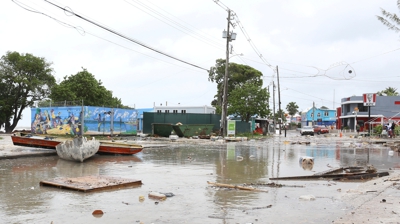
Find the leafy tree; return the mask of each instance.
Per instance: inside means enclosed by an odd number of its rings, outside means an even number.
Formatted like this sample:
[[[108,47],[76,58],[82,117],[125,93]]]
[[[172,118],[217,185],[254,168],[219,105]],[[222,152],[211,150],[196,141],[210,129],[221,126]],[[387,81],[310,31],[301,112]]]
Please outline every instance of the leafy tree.
[[[291,117],[292,117],[298,112],[298,108],[299,108],[297,104],[294,102],[290,102],[286,107],[286,109]]]
[[[91,106],[101,106],[119,108],[125,108],[127,107],[121,104],[121,99],[112,96],[112,91],[106,89],[102,84],[101,80],[96,80],[94,76],[85,69],[74,75],[69,76],[65,76],[63,81],[59,84],[57,84],[51,89],[51,93],[50,97],[53,101],[57,102],[62,101],[79,101],[83,100],[84,105]]]
[[[378,20],[380,21],[391,30],[395,30],[393,31],[398,32],[400,31],[400,18],[395,13],[391,13],[381,8],[381,10],[382,16],[377,16]],[[400,0],[397,0],[397,5],[400,11]]]
[[[278,123],[279,122],[279,118],[282,118],[282,122],[286,122],[286,117],[284,116],[285,112],[281,109],[279,110],[275,113],[275,119]]]
[[[389,87],[388,86],[385,90],[379,91],[377,93],[378,96],[399,96],[399,93],[397,92],[397,88]]]
[[[320,109],[325,109],[325,110],[329,109],[329,108],[325,106],[321,106]]]
[[[41,100],[49,96],[49,90],[55,83],[55,79],[52,73],[51,63],[47,62],[44,58],[36,57],[31,54],[21,54],[17,52],[7,52],[0,60],[0,127],[4,126],[6,133],[10,133],[14,130],[18,123],[18,121],[22,119],[22,111],[26,108],[33,105],[35,101]]]
[[[266,88],[260,88],[250,83],[245,83],[241,88],[237,88],[231,91],[231,94],[228,103],[228,114],[235,114],[240,116],[242,121],[248,122],[253,115],[257,115],[261,117],[265,117],[269,115],[268,104],[266,99],[268,99],[268,94]]]
[[[261,72],[249,66],[234,63],[230,63],[228,69],[229,73],[228,82],[228,92],[227,96],[228,102],[228,113],[237,115],[242,117],[242,120],[248,121],[252,115],[267,116],[271,113],[268,108],[268,101],[269,95],[266,88],[262,88],[263,82]],[[223,84],[225,72],[225,60],[221,59],[218,59],[215,66],[210,68],[209,77],[209,81],[217,83],[217,93],[214,100],[210,103],[216,108],[217,113],[221,113],[222,109],[223,89]],[[247,107],[243,106],[247,104]]]

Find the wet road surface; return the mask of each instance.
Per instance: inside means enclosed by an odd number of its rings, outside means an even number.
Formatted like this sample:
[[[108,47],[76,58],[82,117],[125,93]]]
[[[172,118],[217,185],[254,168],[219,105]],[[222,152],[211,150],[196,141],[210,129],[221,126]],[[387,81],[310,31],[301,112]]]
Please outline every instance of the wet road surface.
[[[163,148],[146,149],[135,156],[111,156],[97,155],[83,163],[79,163],[62,160],[56,156],[10,159],[0,160],[0,207],[0,220],[5,223],[191,223],[331,223],[353,207],[341,201],[341,196],[348,190],[356,187],[360,182],[339,182],[323,180],[274,181],[289,186],[280,188],[273,188],[260,185],[255,186],[268,192],[258,192],[219,188],[208,185],[206,181],[237,185],[256,183],[270,183],[269,178],[274,177],[309,175],[327,170],[333,167],[374,165],[381,172],[400,165],[399,154],[389,155],[389,148],[381,145],[361,145],[359,140],[334,138],[318,136],[318,141],[305,137],[298,137],[295,133],[287,138],[276,137],[260,141],[252,141],[232,143],[184,144],[171,144]],[[142,180],[143,185],[139,187],[128,187],[86,193],[63,189],[40,186],[38,182],[59,177],[77,177],[89,175],[101,175]],[[299,156],[315,156],[315,163],[311,170],[304,170],[299,163]],[[169,197],[164,201],[149,199],[148,194],[153,191],[172,193],[176,196]],[[105,214],[99,218],[92,215],[93,210],[102,210]],[[311,141],[311,144],[289,144],[297,140],[304,141]],[[301,200],[299,197],[313,195],[315,200]],[[139,196],[145,196],[145,201],[139,201]]]

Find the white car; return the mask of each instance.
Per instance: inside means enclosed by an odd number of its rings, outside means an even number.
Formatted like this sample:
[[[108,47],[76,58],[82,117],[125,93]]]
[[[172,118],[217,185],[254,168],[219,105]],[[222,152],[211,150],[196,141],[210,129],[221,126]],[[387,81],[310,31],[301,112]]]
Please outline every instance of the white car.
[[[302,136],[305,135],[310,135],[314,136],[314,128],[311,126],[305,126],[300,129],[300,133]]]

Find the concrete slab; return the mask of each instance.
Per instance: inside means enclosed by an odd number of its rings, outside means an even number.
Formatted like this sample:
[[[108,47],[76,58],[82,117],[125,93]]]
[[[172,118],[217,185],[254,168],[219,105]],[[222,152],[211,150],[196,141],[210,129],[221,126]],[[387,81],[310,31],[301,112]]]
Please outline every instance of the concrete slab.
[[[39,181],[41,186],[45,186],[61,188],[80,191],[87,192],[91,191],[100,190],[110,189],[124,187],[135,186],[139,186],[142,184],[141,180],[130,179],[114,177],[102,176],[82,176],[84,177],[66,178],[57,178],[50,180]]]

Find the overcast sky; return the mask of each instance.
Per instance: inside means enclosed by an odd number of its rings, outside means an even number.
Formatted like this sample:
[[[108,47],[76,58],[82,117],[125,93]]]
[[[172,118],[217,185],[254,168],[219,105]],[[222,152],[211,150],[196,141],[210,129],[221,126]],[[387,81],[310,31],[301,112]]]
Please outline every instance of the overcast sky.
[[[387,29],[376,17],[381,14],[380,8],[399,14],[395,0],[302,0],[251,0],[247,1],[233,0],[194,0],[186,1],[168,0],[117,0],[111,1],[91,0],[26,0],[12,1],[2,1],[0,9],[1,37],[0,56],[9,51],[32,54],[53,63],[54,75],[59,82],[65,76],[75,74],[85,68],[104,84],[107,89],[112,91],[115,97],[121,98],[123,104],[138,108],[150,108],[162,104],[187,106],[210,105],[216,92],[216,84],[208,81],[207,69],[215,65],[216,59],[225,58],[226,39],[222,39],[222,31],[227,28],[227,7],[233,11],[234,32],[238,35],[232,43],[233,51],[230,61],[251,66],[264,74],[264,87],[270,87],[272,108],[272,79],[277,86],[276,66],[278,66],[282,109],[290,102],[296,102],[300,110],[306,110],[315,102],[317,107],[325,106],[331,109],[339,107],[341,98],[384,90],[388,86],[400,89],[400,34]],[[82,17],[128,37],[134,41],[129,41],[60,9],[48,2],[64,7]],[[138,43],[188,63],[183,63],[144,47]],[[275,93],[276,111],[278,107],[278,92]],[[26,118],[18,126],[30,123]],[[17,3],[30,10],[23,9]]]

